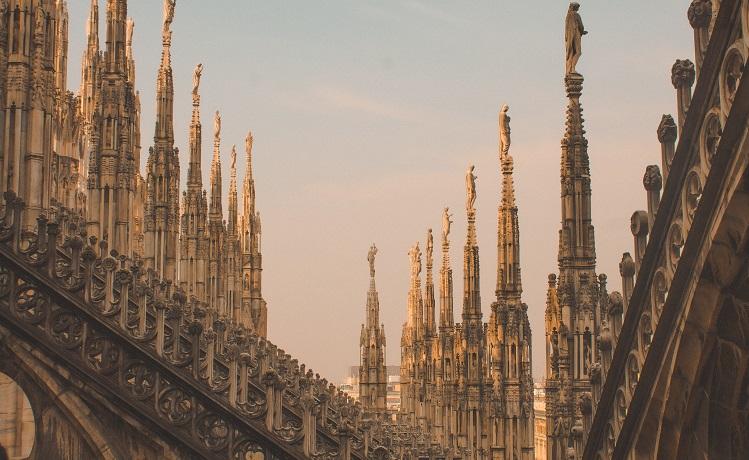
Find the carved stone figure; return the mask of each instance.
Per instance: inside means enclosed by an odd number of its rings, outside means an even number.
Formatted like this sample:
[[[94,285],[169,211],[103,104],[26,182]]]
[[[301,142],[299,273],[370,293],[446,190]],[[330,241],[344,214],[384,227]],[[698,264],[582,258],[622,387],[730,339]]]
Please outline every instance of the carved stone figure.
[[[236,159],[237,155],[236,150],[236,145],[234,145],[232,146],[231,155],[231,169],[235,169],[236,165]]]
[[[442,232],[443,240],[446,241],[450,233],[450,228],[453,221],[451,219],[452,215],[449,212],[449,208],[445,207],[443,211],[442,228]]]
[[[582,53],[581,48],[582,35],[588,34],[585,30],[579,12],[580,5],[575,2],[570,3],[566,18],[565,33],[566,57],[566,75],[576,74],[576,65]]]
[[[251,131],[249,131],[246,137],[245,142],[246,151],[248,154],[251,153],[254,141],[254,139]]]
[[[375,244],[373,243],[369,250],[367,259],[369,263],[370,271],[370,275],[373,279],[375,275],[375,267],[374,265],[375,261],[375,257],[378,251],[378,250]]]
[[[408,253],[410,257],[412,277],[413,275],[415,277],[420,275],[421,271],[421,253],[418,241],[415,246],[411,248]]]
[[[432,264],[433,252],[433,241],[432,228],[428,229],[427,242],[427,247],[426,245],[427,253],[427,264],[428,266]]]
[[[466,172],[466,185],[467,195],[466,208],[467,212],[471,213],[475,212],[476,188],[476,182],[477,176],[473,172],[475,167],[472,164]]]
[[[220,139],[221,127],[221,117],[219,112],[218,109],[215,113],[214,122],[214,136],[215,140],[219,140]]]
[[[174,13],[176,4],[176,0],[164,0],[163,9],[163,36],[166,37],[170,34],[170,28],[174,18]]]
[[[499,114],[499,124],[500,146],[500,152],[502,158],[508,154],[511,142],[510,131],[510,117],[507,113],[509,109],[508,105],[504,104],[502,107]]]
[[[199,63],[194,70],[193,77],[193,84],[192,93],[194,97],[198,96],[200,81],[202,75],[203,67],[202,63]]]

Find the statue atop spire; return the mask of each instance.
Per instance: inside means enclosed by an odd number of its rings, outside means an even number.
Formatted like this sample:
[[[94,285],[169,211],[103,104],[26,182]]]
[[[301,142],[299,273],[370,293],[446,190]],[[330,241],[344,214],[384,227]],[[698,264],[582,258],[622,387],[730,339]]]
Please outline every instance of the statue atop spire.
[[[373,278],[375,277],[375,257],[378,251],[378,250],[375,244],[373,243],[368,252],[367,261],[368,259],[370,270],[370,277]]]
[[[199,100],[199,90],[200,80],[202,75],[203,67],[202,63],[199,63],[194,70],[193,75],[193,83],[192,94],[194,102]]]
[[[582,53],[581,48],[582,35],[588,34],[584,28],[580,14],[578,12],[580,7],[579,3],[573,2],[570,3],[566,18],[565,31],[566,59],[566,75],[577,74],[576,69],[576,65]]]
[[[173,21],[176,3],[176,0],[164,0],[163,11],[163,22],[162,37],[164,42],[170,41],[171,37],[171,25]]]
[[[219,142],[220,138],[221,128],[221,118],[220,113],[218,110],[215,112],[214,121],[214,140],[215,142]]]
[[[449,208],[445,207],[443,211],[442,226],[442,232],[443,244],[448,241],[448,237],[450,233],[450,228],[453,221],[451,220],[452,214],[449,213]]]
[[[476,181],[477,177],[474,173],[475,165],[470,165],[466,173],[466,192],[467,190],[466,209],[469,215],[475,213],[476,187]]]
[[[504,157],[508,154],[511,142],[510,131],[510,117],[507,113],[509,109],[508,105],[504,104],[501,108],[499,115],[499,124],[500,146],[500,158]]]
[[[410,249],[408,253],[410,257],[412,278],[416,278],[419,277],[422,269],[421,262],[421,252],[418,241],[415,246]]]

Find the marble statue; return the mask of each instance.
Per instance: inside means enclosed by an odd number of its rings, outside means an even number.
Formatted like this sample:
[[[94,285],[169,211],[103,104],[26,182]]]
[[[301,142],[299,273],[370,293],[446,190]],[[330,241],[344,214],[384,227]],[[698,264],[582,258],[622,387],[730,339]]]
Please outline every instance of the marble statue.
[[[193,96],[197,96],[198,94],[201,76],[202,76],[203,66],[200,62],[194,70],[193,77],[193,85],[192,92]]]
[[[217,110],[215,114],[214,121],[214,137],[217,141],[220,137],[221,129],[221,117],[219,111]]]
[[[445,207],[443,211],[442,228],[442,232],[443,240],[447,240],[450,233],[450,228],[453,221],[451,219],[452,215],[449,212],[449,208]]]
[[[163,15],[164,19],[163,24],[163,34],[165,38],[170,32],[169,31],[174,18],[174,12],[176,4],[176,0],[164,0],[163,9]]]
[[[588,34],[585,30],[579,12],[580,5],[573,1],[569,6],[568,12],[566,17],[565,34],[566,56],[566,75],[576,74],[576,65],[581,55],[581,47],[582,35]]]
[[[433,255],[433,246],[434,248],[432,231],[431,227],[428,231],[426,249],[427,264],[428,268],[432,263]]]
[[[375,274],[375,257],[378,251],[378,250],[375,244],[373,243],[369,250],[368,254],[367,259],[369,263],[370,271],[370,275],[373,279],[374,278]]]
[[[236,160],[237,154],[236,149],[236,145],[234,145],[232,146],[231,155],[231,169],[235,169],[236,167]]]
[[[476,189],[476,182],[477,176],[473,173],[475,168],[472,164],[466,172],[466,187],[467,193],[466,210],[470,213],[475,211]]]
[[[421,272],[421,253],[418,241],[416,244],[408,253],[410,257],[412,275],[415,277],[419,276]]]
[[[245,141],[246,153],[251,153],[254,141],[254,139],[251,131],[249,131],[246,137]]]
[[[499,115],[499,124],[500,146],[500,153],[501,157],[505,157],[508,154],[511,142],[510,131],[510,117],[507,113],[509,109],[508,105],[504,104],[501,109]]]

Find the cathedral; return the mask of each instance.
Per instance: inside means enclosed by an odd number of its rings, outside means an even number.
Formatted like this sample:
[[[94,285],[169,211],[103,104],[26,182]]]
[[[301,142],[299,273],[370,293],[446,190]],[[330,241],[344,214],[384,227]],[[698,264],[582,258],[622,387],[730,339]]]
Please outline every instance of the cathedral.
[[[101,50],[99,27],[99,0],[92,0],[87,23],[87,39],[82,61],[80,89],[76,92],[67,89],[68,11],[64,0],[1,0],[0,5],[0,82],[4,109],[0,114],[1,171],[0,189],[14,191],[27,205],[23,224],[31,229],[43,211],[52,208],[71,210],[81,219],[88,235],[106,243],[108,250],[143,262],[144,268],[182,288],[186,295],[210,306],[214,315],[248,327],[262,336],[267,336],[267,307],[262,295],[262,265],[260,215],[257,210],[252,165],[253,136],[249,133],[245,142],[246,172],[241,187],[243,208],[239,208],[236,167],[237,151],[232,147],[228,214],[223,213],[222,202],[220,115],[216,112],[209,199],[203,187],[201,165],[202,136],[199,87],[203,66],[196,67],[193,78],[187,185],[180,202],[180,153],[175,144],[173,120],[175,95],[171,59],[172,33],[176,0],[164,0],[161,59],[156,78],[156,117],[153,140],[143,166],[141,162],[141,101],[136,86],[136,69],[132,48],[135,23],[127,15],[127,0],[106,0],[105,45]]]

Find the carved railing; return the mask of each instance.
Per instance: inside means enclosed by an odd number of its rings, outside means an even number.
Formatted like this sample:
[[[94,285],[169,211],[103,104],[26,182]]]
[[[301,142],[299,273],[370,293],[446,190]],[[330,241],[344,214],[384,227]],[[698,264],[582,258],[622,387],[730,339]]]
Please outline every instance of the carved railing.
[[[727,123],[734,101],[742,100],[742,111],[749,95],[749,85],[740,83],[749,41],[739,31],[749,31],[749,6],[739,0],[722,0],[716,16],[709,1],[695,0],[689,8],[689,19],[694,28],[699,76],[693,98],[690,91],[695,78],[695,67],[690,61],[676,61],[672,69],[672,81],[677,91],[678,122],[665,115],[658,129],[658,137],[662,147],[662,167],[666,188],[661,200],[661,179],[657,166],[649,166],[643,179],[647,194],[648,210],[633,213],[631,227],[634,238],[634,258],[626,253],[620,266],[623,285],[622,298],[614,301],[623,304],[624,322],[612,325],[615,350],[603,353],[604,361],[598,382],[593,382],[595,414],[585,449],[585,459],[603,459],[622,454],[632,439],[635,421],[626,420],[632,409],[647,399],[654,382],[640,382],[642,372],[654,370],[663,353],[659,345],[657,357],[649,355],[653,339],[665,340],[676,325],[688,295],[686,287],[710,216],[722,203],[703,200],[703,192],[709,187],[715,190],[723,180],[740,132],[745,129],[746,115],[733,118],[731,127]],[[678,128],[679,142],[675,149]]]
[[[357,403],[273,344],[244,327],[220,318],[206,305],[189,299],[169,281],[158,280],[153,271],[143,269],[142,263],[107,251],[107,242],[85,237],[85,224],[74,213],[54,207],[38,218],[35,231],[22,230],[24,203],[11,192],[5,193],[5,214],[0,224],[0,318],[17,332],[52,355],[105,394],[162,429],[163,435],[204,458],[243,458],[252,453],[262,453],[265,458],[364,458],[373,451],[388,459],[390,450],[376,447],[382,443],[370,431],[388,432],[363,420]]]

